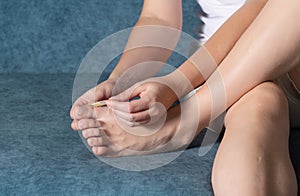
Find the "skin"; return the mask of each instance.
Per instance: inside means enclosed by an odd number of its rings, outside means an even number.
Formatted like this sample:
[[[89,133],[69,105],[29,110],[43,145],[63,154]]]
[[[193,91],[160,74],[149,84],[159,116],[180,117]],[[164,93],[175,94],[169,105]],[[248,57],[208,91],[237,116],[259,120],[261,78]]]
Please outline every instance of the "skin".
[[[288,105],[285,96],[279,87],[270,82],[266,82],[257,86],[238,101],[228,110],[225,120],[226,131],[215,158],[212,175],[212,184],[214,189],[215,195],[225,195],[236,196],[243,195],[247,196],[258,195],[297,195],[297,182],[290,159],[288,146],[289,130]]]
[[[161,41],[170,36],[169,30],[164,33],[159,32],[161,37],[157,36],[142,36],[147,34],[147,29],[140,29],[137,27],[152,25],[158,25],[181,30],[182,26],[182,9],[181,0],[167,0],[163,1],[157,0],[144,0],[143,8],[140,16],[130,36],[125,50],[120,60],[111,74],[107,82],[100,84],[83,95],[75,102],[70,112],[70,116],[73,117],[75,107],[84,103],[93,102],[110,98],[113,93],[105,86],[114,86],[117,81],[129,68],[142,62],[166,62],[172,51],[167,49],[143,47],[136,48],[145,40],[152,45],[151,42],[156,42],[157,37]],[[265,4],[267,0],[248,0],[236,13],[228,19],[217,32],[206,42],[205,47],[213,58],[218,65],[226,56],[239,38],[255,18]],[[179,69],[190,81],[194,88],[204,82],[204,77],[198,72],[194,60],[186,61]],[[146,97],[151,97],[151,101],[146,103],[146,107],[150,110],[149,106],[156,102],[163,103],[168,109],[178,97],[170,89],[164,85],[160,85],[163,90],[168,92],[168,100],[156,98],[159,93],[151,94]],[[136,82],[143,80],[152,76],[161,68],[157,65],[157,69],[144,71],[143,74],[135,74],[135,78],[139,75]],[[144,109],[140,106],[144,104],[140,102],[131,102],[131,105],[126,105],[126,112],[135,113]],[[166,48],[173,48],[177,43],[178,39],[177,35],[173,33],[171,39],[174,42],[168,43],[164,43]],[[176,88],[179,89],[187,89],[178,96],[182,96],[193,90],[185,85],[179,87],[177,82]],[[120,99],[128,101],[129,97],[124,97],[120,96],[116,99]],[[140,120],[146,122],[150,119],[147,116]],[[175,74],[170,77],[175,78],[178,82],[178,78]],[[130,110],[135,107],[140,107],[134,110]],[[212,73],[215,70],[207,70]],[[104,94],[102,89],[106,89]],[[197,55],[195,54],[195,60]],[[167,80],[170,81],[169,77]],[[148,75],[144,73],[149,73]]]
[[[226,118],[226,135],[219,150],[214,167],[213,178],[213,186],[216,194],[224,191],[226,183],[234,183],[242,190],[225,190],[228,195],[236,195],[243,190],[250,195],[254,192],[264,196],[270,193],[288,193],[282,195],[296,195],[295,179],[288,155],[287,147],[288,135],[287,119],[279,120],[273,124],[268,120],[262,122],[258,112],[252,111],[247,114],[249,108],[258,108],[253,106],[262,105],[266,107],[259,107],[264,113],[264,119],[274,119],[279,112],[285,111],[286,105],[280,102],[282,96],[275,87],[265,87],[255,91],[256,87],[265,81],[271,80],[293,69],[297,69],[296,64],[300,42],[299,38],[300,28],[296,20],[293,16],[297,13],[297,9],[300,5],[296,0],[290,0],[283,2],[269,1],[247,30],[238,41],[231,50],[225,53],[226,58],[220,63],[218,72],[222,76],[227,97],[226,106],[232,108]],[[77,101],[71,111],[71,116],[74,120],[71,127],[75,130],[82,129],[84,136],[88,138],[88,142],[93,148],[93,152],[98,155],[113,157],[122,156],[139,155],[144,150],[154,150],[150,153],[160,152],[160,148],[166,143],[171,141],[172,136],[178,133],[182,133],[181,140],[173,140],[173,149],[163,149],[162,151],[174,150],[185,146],[194,137],[194,133],[186,133],[189,129],[190,119],[181,119],[184,127],[180,126],[180,110],[179,106],[171,108],[167,113],[167,119],[165,124],[158,132],[146,137],[142,137],[127,133],[128,127],[123,128],[126,124],[119,123],[125,120],[114,114],[112,108],[117,109],[112,106],[94,109],[88,106],[82,105],[83,101]],[[198,104],[198,110],[202,113],[198,126],[197,134],[209,123],[212,110],[211,105],[212,101],[207,83],[205,83],[194,96],[183,103],[187,108],[195,99]],[[232,167],[232,155],[234,151],[238,156],[247,155],[248,161],[240,161],[235,163],[236,167]],[[264,100],[261,95],[265,88],[276,94],[270,93],[277,103],[272,105],[270,99]],[[85,103],[101,97],[94,97],[90,91],[81,98]],[[223,179],[226,173],[220,171],[231,171],[233,175],[229,181]],[[246,129],[242,134],[238,132],[242,127],[255,127],[254,134],[252,129]],[[255,180],[257,176],[264,182],[269,181],[258,186]],[[278,9],[285,10],[274,20],[273,18]],[[257,121],[244,121],[250,117],[256,117]],[[264,165],[274,165],[270,172]],[[273,178],[266,180],[267,174],[273,174]],[[248,177],[248,181],[238,180],[244,176]],[[275,129],[281,130],[277,133],[269,133]],[[261,70],[257,73],[257,67],[252,65],[259,65]],[[286,181],[279,180],[283,174]],[[250,143],[243,138],[252,138]],[[270,141],[271,136],[279,139]],[[284,31],[286,29],[294,29],[290,32]],[[263,143],[266,147],[258,149]],[[199,84],[205,79],[200,77]],[[244,174],[240,171],[252,171]],[[291,183],[285,184],[289,178]],[[272,49],[279,48],[280,52]],[[272,153],[269,149],[276,149]],[[129,150],[140,151],[137,153]],[[261,164],[256,164],[259,159]],[[258,102],[253,102],[254,98]],[[238,104],[241,100],[243,104]],[[284,36],[288,38],[283,40]],[[278,162],[283,164],[274,164]],[[224,165],[220,164],[224,161]]]
[[[295,85],[298,90],[300,89],[300,76],[299,78],[300,74],[300,64],[299,62],[297,66],[296,64],[296,67],[289,72],[289,74]]]
[[[156,102],[162,103],[167,109],[179,98],[185,95],[193,89],[201,84],[209,77],[230,51],[240,37],[262,9],[266,2],[262,0],[248,0],[239,10],[230,17],[208,41],[204,44],[203,49],[198,50],[194,55],[179,67],[178,71],[181,72],[185,78],[181,77],[176,73],[170,74],[162,79],[168,85],[162,85],[160,81],[154,83],[150,82],[143,85],[138,84],[130,88],[126,91],[110,99],[111,101],[107,104],[112,108],[127,113],[127,117],[124,119],[137,119],[135,120],[127,121],[129,125],[138,125],[147,123],[153,116],[149,116],[149,111]],[[127,102],[128,100],[138,95],[143,98],[136,101]],[[163,91],[167,92],[168,96],[161,97],[159,93]],[[174,86],[179,92],[174,93],[169,87]],[[211,60],[213,60],[214,65],[209,66]],[[188,85],[185,79],[186,77],[189,81]],[[161,112],[157,115],[163,115]],[[150,58],[148,54],[146,58]],[[208,59],[208,56],[213,59]],[[199,70],[199,67],[204,69]],[[118,115],[122,118],[124,116]]]

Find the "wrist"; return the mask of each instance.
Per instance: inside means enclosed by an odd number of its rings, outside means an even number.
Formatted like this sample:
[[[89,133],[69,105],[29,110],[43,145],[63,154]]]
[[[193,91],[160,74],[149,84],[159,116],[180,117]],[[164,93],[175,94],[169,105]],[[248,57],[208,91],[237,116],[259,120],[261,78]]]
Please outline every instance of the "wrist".
[[[119,75],[115,74],[116,73],[111,73],[107,80],[110,81],[115,82],[119,79]]]
[[[173,90],[177,97],[177,99],[173,101],[175,101],[181,98],[187,94],[194,89],[192,85],[188,79],[186,78],[184,74],[177,70],[176,70],[171,73],[167,75],[162,77],[162,81],[166,83],[166,85]]]

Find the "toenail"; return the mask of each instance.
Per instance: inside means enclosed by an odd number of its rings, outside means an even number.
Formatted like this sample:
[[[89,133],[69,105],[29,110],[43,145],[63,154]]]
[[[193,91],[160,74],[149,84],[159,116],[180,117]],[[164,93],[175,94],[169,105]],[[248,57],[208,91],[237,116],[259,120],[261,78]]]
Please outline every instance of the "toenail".
[[[83,107],[78,107],[76,111],[77,116],[80,116],[84,114],[84,110]]]
[[[88,139],[87,141],[88,145],[92,147],[93,145],[93,143],[91,139]]]
[[[73,130],[77,130],[77,129],[74,122],[71,123],[71,127]]]
[[[81,121],[79,121],[78,124],[78,128],[81,129],[83,128],[84,123]]]

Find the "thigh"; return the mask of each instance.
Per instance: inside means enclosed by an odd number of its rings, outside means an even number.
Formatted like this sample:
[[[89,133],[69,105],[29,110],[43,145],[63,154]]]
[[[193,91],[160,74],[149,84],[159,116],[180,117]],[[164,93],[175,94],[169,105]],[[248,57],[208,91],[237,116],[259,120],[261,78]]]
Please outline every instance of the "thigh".
[[[237,101],[228,111],[225,118],[225,125],[226,127],[224,136],[217,153],[214,163],[212,181],[214,189],[220,192],[229,192],[233,195],[255,195],[255,191],[259,189],[264,190],[264,187],[268,187],[271,191],[274,182],[273,179],[294,191],[295,189],[295,177],[290,160],[288,147],[289,129],[288,104],[284,94],[280,88],[275,84],[270,82],[266,82],[254,88]],[[232,190],[225,190],[231,189],[234,185],[236,192],[233,194]],[[274,195],[269,192],[267,195]]]
[[[296,61],[295,59],[295,66],[289,73],[289,74],[291,77],[294,83],[295,87],[299,90],[300,90],[300,55]]]
[[[299,61],[296,65],[289,73],[282,76],[277,80],[279,85],[280,85],[286,95],[288,99],[289,104],[289,108],[290,122],[291,128],[300,128],[300,63]]]
[[[285,87],[285,89],[289,102],[290,113],[290,117],[291,127],[294,128],[300,128],[300,83],[300,61],[295,68],[289,72],[289,77],[291,78],[286,77],[291,80],[287,80],[287,84],[285,84],[290,86]]]

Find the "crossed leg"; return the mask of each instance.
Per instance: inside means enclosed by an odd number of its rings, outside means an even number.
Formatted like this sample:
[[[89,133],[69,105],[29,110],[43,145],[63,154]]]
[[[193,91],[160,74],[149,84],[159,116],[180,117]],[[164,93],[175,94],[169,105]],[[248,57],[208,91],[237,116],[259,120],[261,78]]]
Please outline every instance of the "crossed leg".
[[[300,89],[300,76],[299,78],[300,74],[300,62],[298,62],[298,65],[293,69],[289,72],[289,74],[291,77],[295,85],[298,90]]]
[[[212,183],[215,195],[297,195],[297,184],[295,174],[290,160],[288,147],[289,129],[288,106],[285,96],[279,87],[270,82],[266,82],[254,88],[237,101],[228,111],[225,120],[226,132],[215,159],[212,176]],[[167,129],[160,132],[162,136],[155,134],[150,137],[137,137],[122,130],[114,120],[109,108],[100,108],[96,110],[88,110],[88,107],[84,109],[89,111],[82,120],[74,120],[72,126],[74,130],[82,129],[84,137],[88,138],[88,143],[92,147],[95,154],[112,157],[134,155],[126,153],[123,149],[131,149],[143,153],[143,151],[165,143],[171,135]],[[102,129],[108,131],[107,137],[102,137]],[[103,127],[98,130],[97,127]]]
[[[225,120],[226,131],[223,139],[216,156],[213,168],[212,179],[213,188],[216,195],[297,195],[297,184],[295,174],[290,160],[288,147],[289,129],[288,106],[285,96],[279,87],[270,82],[266,82],[257,86],[245,95],[228,110]]]

